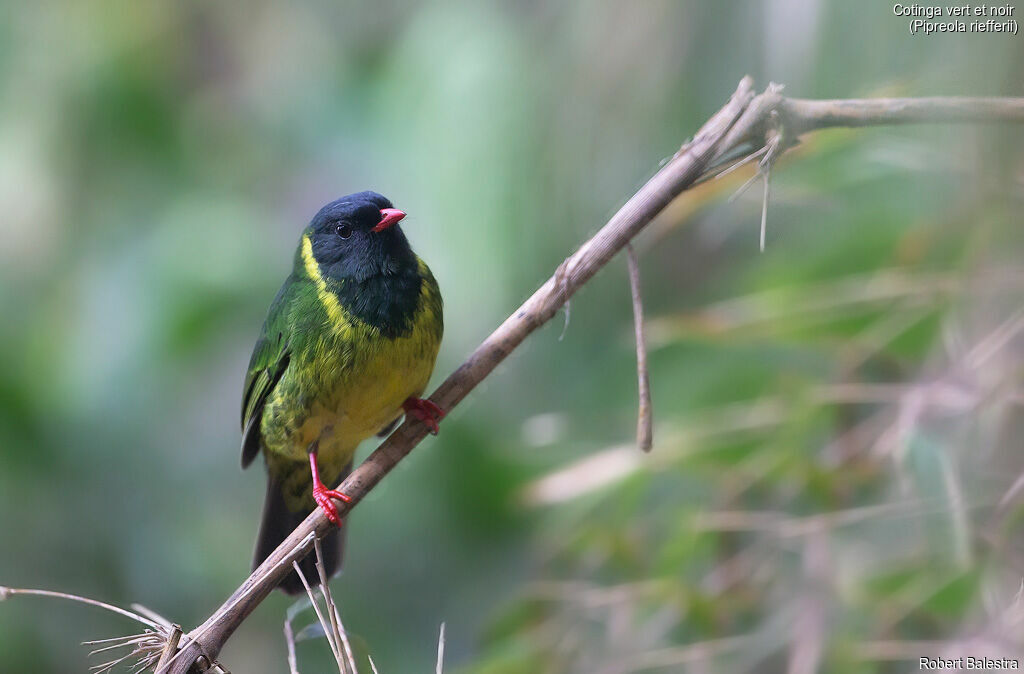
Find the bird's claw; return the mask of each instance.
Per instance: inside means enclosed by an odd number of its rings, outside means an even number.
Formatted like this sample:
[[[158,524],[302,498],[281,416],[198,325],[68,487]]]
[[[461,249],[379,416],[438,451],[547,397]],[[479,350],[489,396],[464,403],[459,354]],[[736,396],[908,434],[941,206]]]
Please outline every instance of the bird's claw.
[[[342,519],[338,516],[337,508],[332,499],[337,499],[346,503],[350,503],[352,498],[340,491],[327,488],[320,479],[317,464],[317,451],[310,451],[309,458],[312,475],[312,497],[329,521],[338,526],[342,526]]]
[[[351,498],[347,495],[339,491],[328,489],[322,485],[314,486],[312,495],[315,501],[323,512],[327,519],[335,525],[341,527],[342,521],[338,514],[336,506],[332,499],[337,499],[347,503],[351,502]]]
[[[433,435],[437,435],[439,431],[439,423],[444,417],[446,413],[443,409],[433,402],[428,399],[410,397],[403,404],[403,408],[406,414],[414,417],[424,424],[430,431]]]

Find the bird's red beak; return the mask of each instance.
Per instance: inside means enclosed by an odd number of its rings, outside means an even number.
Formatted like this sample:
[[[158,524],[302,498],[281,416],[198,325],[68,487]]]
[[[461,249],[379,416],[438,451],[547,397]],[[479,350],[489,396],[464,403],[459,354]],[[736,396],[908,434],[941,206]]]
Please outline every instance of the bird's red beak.
[[[400,210],[392,208],[387,208],[385,209],[381,209],[381,220],[370,230],[374,232],[380,232],[385,230],[402,220],[406,215],[406,213]]]

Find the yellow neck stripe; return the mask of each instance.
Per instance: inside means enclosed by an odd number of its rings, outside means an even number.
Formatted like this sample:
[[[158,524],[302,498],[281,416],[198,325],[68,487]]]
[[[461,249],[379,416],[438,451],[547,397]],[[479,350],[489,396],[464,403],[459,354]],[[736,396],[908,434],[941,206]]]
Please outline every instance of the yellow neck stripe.
[[[324,306],[331,321],[332,327],[336,332],[343,332],[351,329],[351,325],[337,297],[327,286],[326,280],[322,276],[318,263],[313,254],[311,241],[308,235],[304,235],[302,239],[302,257],[304,268],[308,277],[314,282],[320,302]]]

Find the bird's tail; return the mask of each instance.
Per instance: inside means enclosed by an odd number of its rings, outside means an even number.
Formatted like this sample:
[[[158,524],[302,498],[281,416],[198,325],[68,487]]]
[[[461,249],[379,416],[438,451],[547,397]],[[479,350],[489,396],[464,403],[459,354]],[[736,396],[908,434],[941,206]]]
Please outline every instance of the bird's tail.
[[[254,553],[253,570],[261,564],[277,547],[316,507],[310,497],[310,508],[293,511],[288,509],[280,484],[277,479],[268,476],[267,486],[262,517]],[[336,528],[321,540],[326,576],[330,579],[340,568],[343,554],[345,529],[343,522],[341,527]],[[310,554],[298,564],[312,589],[320,585],[320,575],[315,565],[316,559],[314,554]],[[305,588],[297,574],[292,572],[278,585],[287,595],[305,594]]]

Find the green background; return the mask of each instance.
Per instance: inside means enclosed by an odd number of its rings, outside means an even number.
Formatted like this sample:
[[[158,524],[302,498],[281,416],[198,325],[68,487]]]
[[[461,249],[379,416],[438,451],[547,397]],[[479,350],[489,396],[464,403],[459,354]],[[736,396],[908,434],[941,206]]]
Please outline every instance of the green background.
[[[244,369],[266,309],[289,267],[299,231],[322,204],[348,192],[374,188],[410,214],[402,226],[439,281],[445,297],[446,334],[434,379],[437,384],[724,102],[744,73],[807,98],[889,95],[1021,95],[1024,41],[1011,35],[912,36],[889,2],[760,2],[2,3],[0,22],[0,584],[68,591],[124,605],[137,602],[189,628],[202,621],[246,577],[263,491],[261,470],[238,470],[238,410]],[[823,132],[783,159],[773,170],[766,252],[758,252],[761,184],[727,203],[749,172],[678,200],[638,241],[649,329],[656,448],[647,456],[634,449],[636,376],[625,260],[617,259],[573,299],[568,328],[560,317],[531,337],[365,500],[351,518],[346,568],[333,585],[358,651],[372,654],[382,674],[432,671],[439,623],[447,622],[447,668],[453,672],[917,671],[917,655],[1023,653],[1016,594],[1024,568],[1018,494],[1008,491],[1023,470],[1020,318],[1024,144],[1019,126],[936,126]],[[71,672],[99,663],[78,642],[129,633],[135,625],[83,606],[16,596],[0,605],[0,672]],[[238,630],[221,655],[233,672],[286,672],[281,624],[290,600],[276,593]],[[300,671],[332,671],[322,639],[299,643]]]

